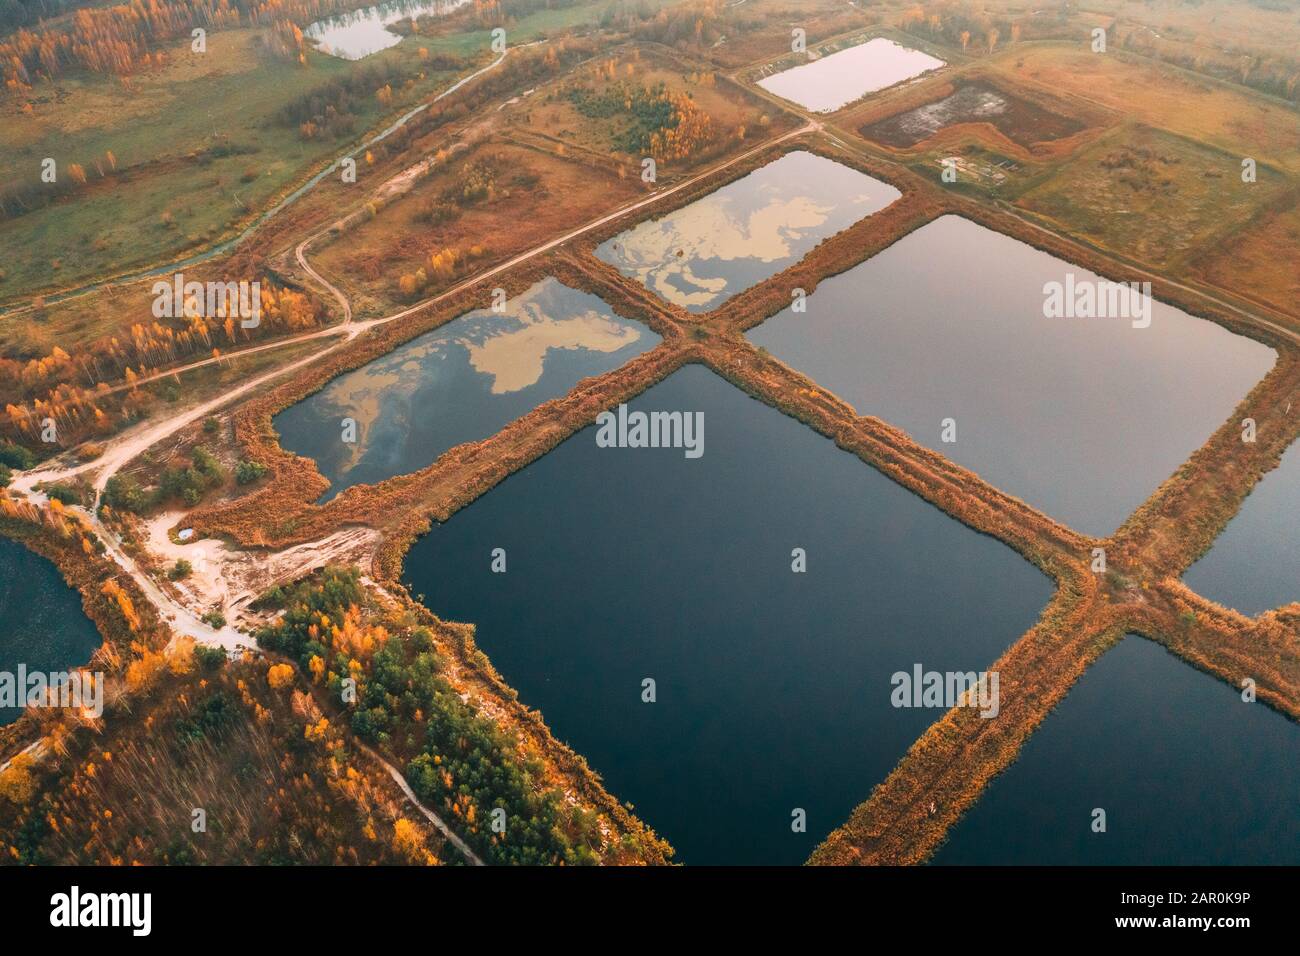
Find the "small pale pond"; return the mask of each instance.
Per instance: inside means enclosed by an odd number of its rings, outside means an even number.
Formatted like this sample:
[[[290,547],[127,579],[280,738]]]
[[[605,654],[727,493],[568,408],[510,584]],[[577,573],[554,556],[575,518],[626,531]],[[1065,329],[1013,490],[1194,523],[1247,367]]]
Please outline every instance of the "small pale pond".
[[[404,19],[413,19],[427,15],[444,15],[464,5],[469,0],[391,0],[387,2],[313,22],[303,32],[308,39],[317,41],[319,51],[349,60],[357,60],[398,44],[402,37],[386,27]]]
[[[887,38],[879,37],[774,74],[759,81],[759,86],[810,111],[822,113],[833,112],[869,93],[877,91],[944,66],[944,61],[919,51],[905,47]]]

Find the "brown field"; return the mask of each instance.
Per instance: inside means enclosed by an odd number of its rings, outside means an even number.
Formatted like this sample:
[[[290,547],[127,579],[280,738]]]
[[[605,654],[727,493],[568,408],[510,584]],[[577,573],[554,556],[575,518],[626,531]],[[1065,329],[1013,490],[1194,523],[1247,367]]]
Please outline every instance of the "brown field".
[[[1029,98],[1015,95],[1007,90],[977,78],[958,78],[938,89],[941,96],[924,104],[860,126],[858,132],[874,142],[896,149],[909,149],[949,132],[974,127],[985,131],[989,140],[998,147],[1008,143],[1032,154],[1060,152],[1059,141],[1074,139],[1088,128],[1083,121],[1048,109]]]
[[[1117,54],[1097,55],[1085,49],[1064,48],[1056,45],[1010,48],[990,63],[1007,76],[1110,109],[1142,123],[1206,141],[1240,157],[1248,157],[1300,172],[1300,127],[1295,112],[1282,105],[1174,67]]]
[[[337,240],[314,251],[313,263],[351,298],[356,315],[380,314],[412,299],[399,289],[400,276],[429,268],[429,256],[451,247],[468,256],[475,245],[482,249],[473,259],[474,270],[499,262],[565,230],[571,229],[642,193],[639,177],[618,178],[612,171],[536,149],[496,140],[456,154],[408,193]],[[496,182],[492,196],[457,209],[454,219],[434,224],[422,218],[423,211],[450,191],[456,192],[469,174],[490,166]],[[422,295],[431,295],[451,285],[460,274],[431,279]]]
[[[1261,302],[1300,319],[1300,193],[1293,193],[1291,197],[1268,209],[1213,249],[1191,262],[1191,273],[1211,283],[1232,291],[1246,299]]]
[[[1221,232],[1239,227],[1285,192],[1286,177],[1260,165],[1255,184],[1242,183],[1238,157],[1143,126],[1117,130],[1055,173],[1050,179],[1021,196],[1018,205],[1055,221],[1064,233],[1089,239],[1119,255],[1179,271],[1183,263],[1213,242]]]
[[[690,65],[651,45],[634,44],[620,47],[514,105],[512,133],[563,144],[569,150],[612,159],[626,167],[629,174],[639,173],[643,152],[629,152],[624,141],[630,118],[625,111],[610,117],[584,116],[569,99],[570,91],[585,87],[602,94],[615,84],[655,88],[660,83],[669,94],[685,94],[711,121],[711,138],[701,141],[686,157],[657,160],[660,179],[688,172],[745,144],[743,139],[788,128],[795,122],[788,114],[719,74]]]
[[[733,69],[780,57],[790,53],[792,25],[796,24],[806,31],[807,44],[811,47],[844,33],[881,22],[883,14],[855,9],[818,0],[748,0],[725,10],[719,26],[724,38],[707,51],[709,58],[724,68]]]

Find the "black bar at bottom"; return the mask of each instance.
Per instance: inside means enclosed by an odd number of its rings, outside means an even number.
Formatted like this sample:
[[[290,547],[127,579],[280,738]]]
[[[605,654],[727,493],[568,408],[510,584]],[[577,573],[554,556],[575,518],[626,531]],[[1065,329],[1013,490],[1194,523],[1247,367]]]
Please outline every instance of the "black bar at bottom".
[[[619,949],[616,939],[668,930],[725,932],[733,943],[779,931],[824,935],[844,930],[866,940],[874,930],[910,934],[943,947],[984,940],[1076,939],[1103,936],[1185,940],[1194,934],[1218,942],[1294,933],[1296,868],[975,868],[733,869],[681,867],[654,869],[500,869],[150,868],[90,869],[50,867],[0,870],[0,908],[7,931],[23,937],[96,936],[129,946],[136,942],[340,942],[344,933],[428,932],[445,941],[527,932],[589,942],[582,948]],[[117,922],[117,926],[85,926],[87,922]]]

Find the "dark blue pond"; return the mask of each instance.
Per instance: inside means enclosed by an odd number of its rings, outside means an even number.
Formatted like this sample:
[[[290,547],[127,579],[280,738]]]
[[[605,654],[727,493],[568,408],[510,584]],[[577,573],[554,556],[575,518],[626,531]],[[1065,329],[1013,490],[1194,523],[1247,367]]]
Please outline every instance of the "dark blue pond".
[[[997,778],[935,856],[936,864],[1204,865],[1208,864],[1300,864],[1300,727],[1261,703],[1243,703],[1239,691],[1184,663],[1153,642],[1131,635],[1095,663],[1027,742],[1017,762]],[[1090,826],[1095,807],[1106,811],[1106,833],[1094,833]]]
[[[1278,468],[1264,477],[1244,502],[1242,508],[1206,554],[1184,574],[1185,583],[1208,598],[1252,615],[1300,600],[1300,444],[1296,444],[1284,455]]]
[[[687,366],[630,403],[631,410],[701,412],[704,417],[704,454],[692,460],[679,448],[598,448],[595,425],[579,433],[416,542],[405,563],[406,582],[438,615],[477,624],[477,642],[526,704],[539,709],[556,735],[587,758],[612,792],[678,848],[680,862],[797,864],[862,801],[941,710],[891,707],[891,674],[901,670],[984,670],[1032,624],[1052,593],[1051,581],[1002,544],[967,529],[794,420],[751,399],[701,366]],[[792,811],[807,811],[807,833],[792,833]],[[806,551],[807,573],[792,572],[794,548]],[[506,552],[506,573],[491,572],[492,551]],[[643,679],[654,679],[657,700],[642,702]]]
[[[27,672],[62,672],[85,665],[102,640],[95,626],[85,615],[79,593],[68,586],[53,563],[12,540],[0,536],[0,671],[15,675],[20,664],[25,665]],[[18,707],[0,707],[0,725],[11,723],[23,712]]]

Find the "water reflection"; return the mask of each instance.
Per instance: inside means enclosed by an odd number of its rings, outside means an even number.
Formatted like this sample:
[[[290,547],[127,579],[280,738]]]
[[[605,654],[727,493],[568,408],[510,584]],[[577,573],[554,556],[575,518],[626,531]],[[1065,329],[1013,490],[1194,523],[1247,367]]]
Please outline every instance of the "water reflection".
[[[1106,537],[1221,425],[1277,358],[1273,349],[1159,302],[1152,302],[1150,328],[1134,328],[1130,319],[1044,317],[1045,285],[1074,278],[1080,289],[1098,277],[1040,250],[956,216],[945,215],[849,271],[823,281],[806,302],[806,314],[787,309],[751,331],[748,338],[852,404],[860,414],[878,416],[1007,491],[1088,534]]]
[[[865,95],[944,66],[944,61],[886,39],[878,37],[863,43],[786,70],[760,80],[758,85],[813,112],[826,113],[835,111]]]
[[[659,219],[647,221],[599,245],[596,255],[637,279],[665,299],[698,314],[718,307],[725,299],[773,275],[797,261],[823,239],[884,208],[901,195],[897,189],[846,166],[805,151],[794,151],[701,199]]]
[[[285,449],[314,459],[332,486],[322,501],[353,485],[374,482],[423,468],[455,444],[485,438],[543,402],[567,393],[579,380],[614,368],[659,342],[659,337],[641,325],[616,316],[600,299],[547,278],[507,304],[503,314],[481,309],[461,317],[328,384],[324,389],[277,415],[274,423]],[[355,422],[355,442],[345,442],[344,419]]]
[[[398,44],[403,38],[386,27],[403,19],[413,20],[422,15],[445,15],[466,4],[470,0],[391,0],[389,2],[316,21],[308,26],[304,32],[305,37],[317,41],[319,51],[349,60],[357,60]]]

